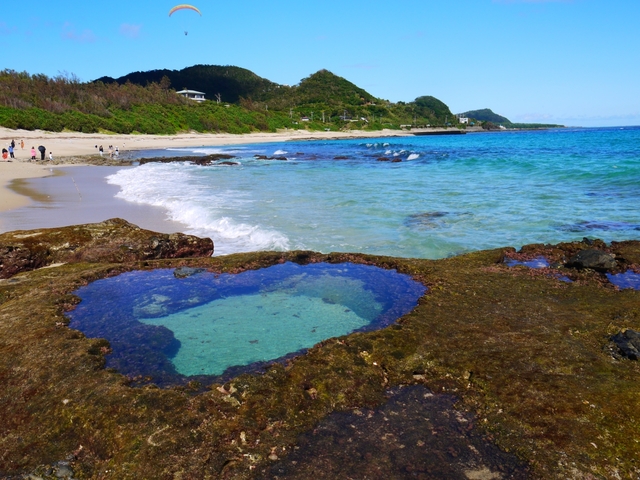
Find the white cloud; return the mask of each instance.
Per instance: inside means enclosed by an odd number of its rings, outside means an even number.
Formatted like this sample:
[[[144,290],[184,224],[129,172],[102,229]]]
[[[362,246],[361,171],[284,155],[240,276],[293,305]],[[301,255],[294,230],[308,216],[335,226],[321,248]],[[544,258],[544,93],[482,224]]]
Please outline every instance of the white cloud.
[[[0,35],[10,35],[16,32],[17,31],[16,27],[12,27],[10,26],[5,22],[0,22]]]
[[[133,39],[137,38],[140,36],[142,25],[122,24],[119,29],[119,33],[124,36]]]
[[[74,26],[70,23],[66,22],[63,26],[62,38],[68,40],[73,41],[79,43],[94,43],[97,39],[94,33],[90,30],[86,29],[81,32],[77,32]]]

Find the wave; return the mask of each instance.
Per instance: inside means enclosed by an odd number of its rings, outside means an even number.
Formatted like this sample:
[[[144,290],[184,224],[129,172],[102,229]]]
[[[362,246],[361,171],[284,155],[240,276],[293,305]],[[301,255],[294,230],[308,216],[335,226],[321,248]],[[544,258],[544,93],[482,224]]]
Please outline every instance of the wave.
[[[249,208],[252,201],[246,194],[236,191],[214,188],[206,177],[197,177],[198,167],[176,163],[171,164],[149,164],[129,169],[121,170],[107,177],[107,182],[121,187],[116,197],[135,203],[165,208],[169,220],[181,223],[187,227],[185,233],[214,239],[215,255],[261,250],[289,250],[289,241],[287,237],[274,229],[237,221],[225,214],[225,210],[236,210]]]

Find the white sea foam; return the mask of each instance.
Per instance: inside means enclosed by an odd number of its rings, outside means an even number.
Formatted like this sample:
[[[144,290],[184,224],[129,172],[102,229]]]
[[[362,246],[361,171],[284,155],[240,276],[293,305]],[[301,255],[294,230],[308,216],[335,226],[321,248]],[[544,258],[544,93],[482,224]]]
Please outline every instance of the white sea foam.
[[[407,160],[415,160],[419,158],[421,156],[418,154],[410,154],[407,158]]]
[[[286,155],[288,152],[284,150],[278,149],[280,150],[276,150],[273,154],[274,155]]]
[[[240,210],[248,207],[253,202],[246,193],[216,188],[194,175],[198,168],[191,165],[175,163],[171,164],[148,164],[131,169],[121,170],[107,178],[108,183],[117,185],[121,188],[116,197],[132,202],[165,208],[169,220],[179,222],[187,226],[185,233],[212,238],[214,242],[216,255],[247,251],[264,250],[286,250],[290,247],[287,237],[276,230],[266,227],[239,222],[224,214],[224,209]]]

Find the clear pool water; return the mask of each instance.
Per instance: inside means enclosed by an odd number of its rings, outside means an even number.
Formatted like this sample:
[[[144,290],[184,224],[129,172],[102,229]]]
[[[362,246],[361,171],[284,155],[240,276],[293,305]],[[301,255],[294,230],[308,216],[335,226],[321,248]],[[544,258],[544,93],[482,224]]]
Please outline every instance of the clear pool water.
[[[169,269],[129,272],[115,277],[97,281],[75,292],[82,300],[76,309],[68,314],[71,319],[70,327],[80,330],[90,337],[106,338],[111,343],[112,353],[107,356],[107,364],[140,383],[152,382],[162,386],[185,383],[190,380],[211,381],[258,369],[267,363],[299,353],[328,338],[385,327],[413,309],[426,288],[406,275],[372,266],[345,263],[300,265],[287,263],[269,268],[235,274],[217,274],[196,270],[186,272]]]
[[[640,290],[640,273],[637,273],[631,270],[617,274],[606,274],[609,281],[621,289],[631,289]]]

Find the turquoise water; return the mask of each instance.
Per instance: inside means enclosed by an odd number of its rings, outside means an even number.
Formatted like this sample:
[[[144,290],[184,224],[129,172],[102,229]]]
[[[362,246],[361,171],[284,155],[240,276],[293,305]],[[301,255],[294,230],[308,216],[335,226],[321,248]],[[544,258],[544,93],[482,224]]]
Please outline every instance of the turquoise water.
[[[636,127],[591,129],[568,129],[526,132],[477,133],[457,136],[413,137],[279,143],[222,148],[199,148],[145,152],[145,156],[161,155],[168,156],[222,152],[236,154],[239,165],[202,167],[182,164],[148,164],[116,173],[108,181],[119,186],[121,199],[164,207],[169,218],[186,224],[188,233],[213,238],[217,255],[242,251],[308,249],[324,252],[349,251],[418,258],[440,258],[474,250],[537,243],[580,240],[584,237],[612,240],[640,239],[640,128]],[[288,161],[255,159],[254,155],[285,156]],[[382,159],[401,159],[396,164]]]
[[[107,356],[107,366],[118,370],[138,383],[179,384],[194,379],[208,382],[233,376],[244,371],[256,371],[270,362],[297,354],[328,338],[385,327],[413,309],[426,289],[406,275],[372,266],[349,264],[315,264],[303,266],[288,263],[233,275],[196,271],[185,277],[171,270],[136,271],[97,281],[75,292],[83,301],[70,313],[70,327],[80,330],[88,336],[109,339],[113,353]]]
[[[285,292],[272,292],[224,299],[211,302],[205,305],[157,319],[140,319],[141,323],[164,326],[171,330],[182,346],[172,360],[179,373],[185,375],[220,375],[229,367],[236,364],[242,365],[271,360],[312,346],[325,339],[346,334],[365,326],[370,322],[342,305],[328,303],[319,297],[293,296]],[[382,308],[376,301],[375,306]]]

